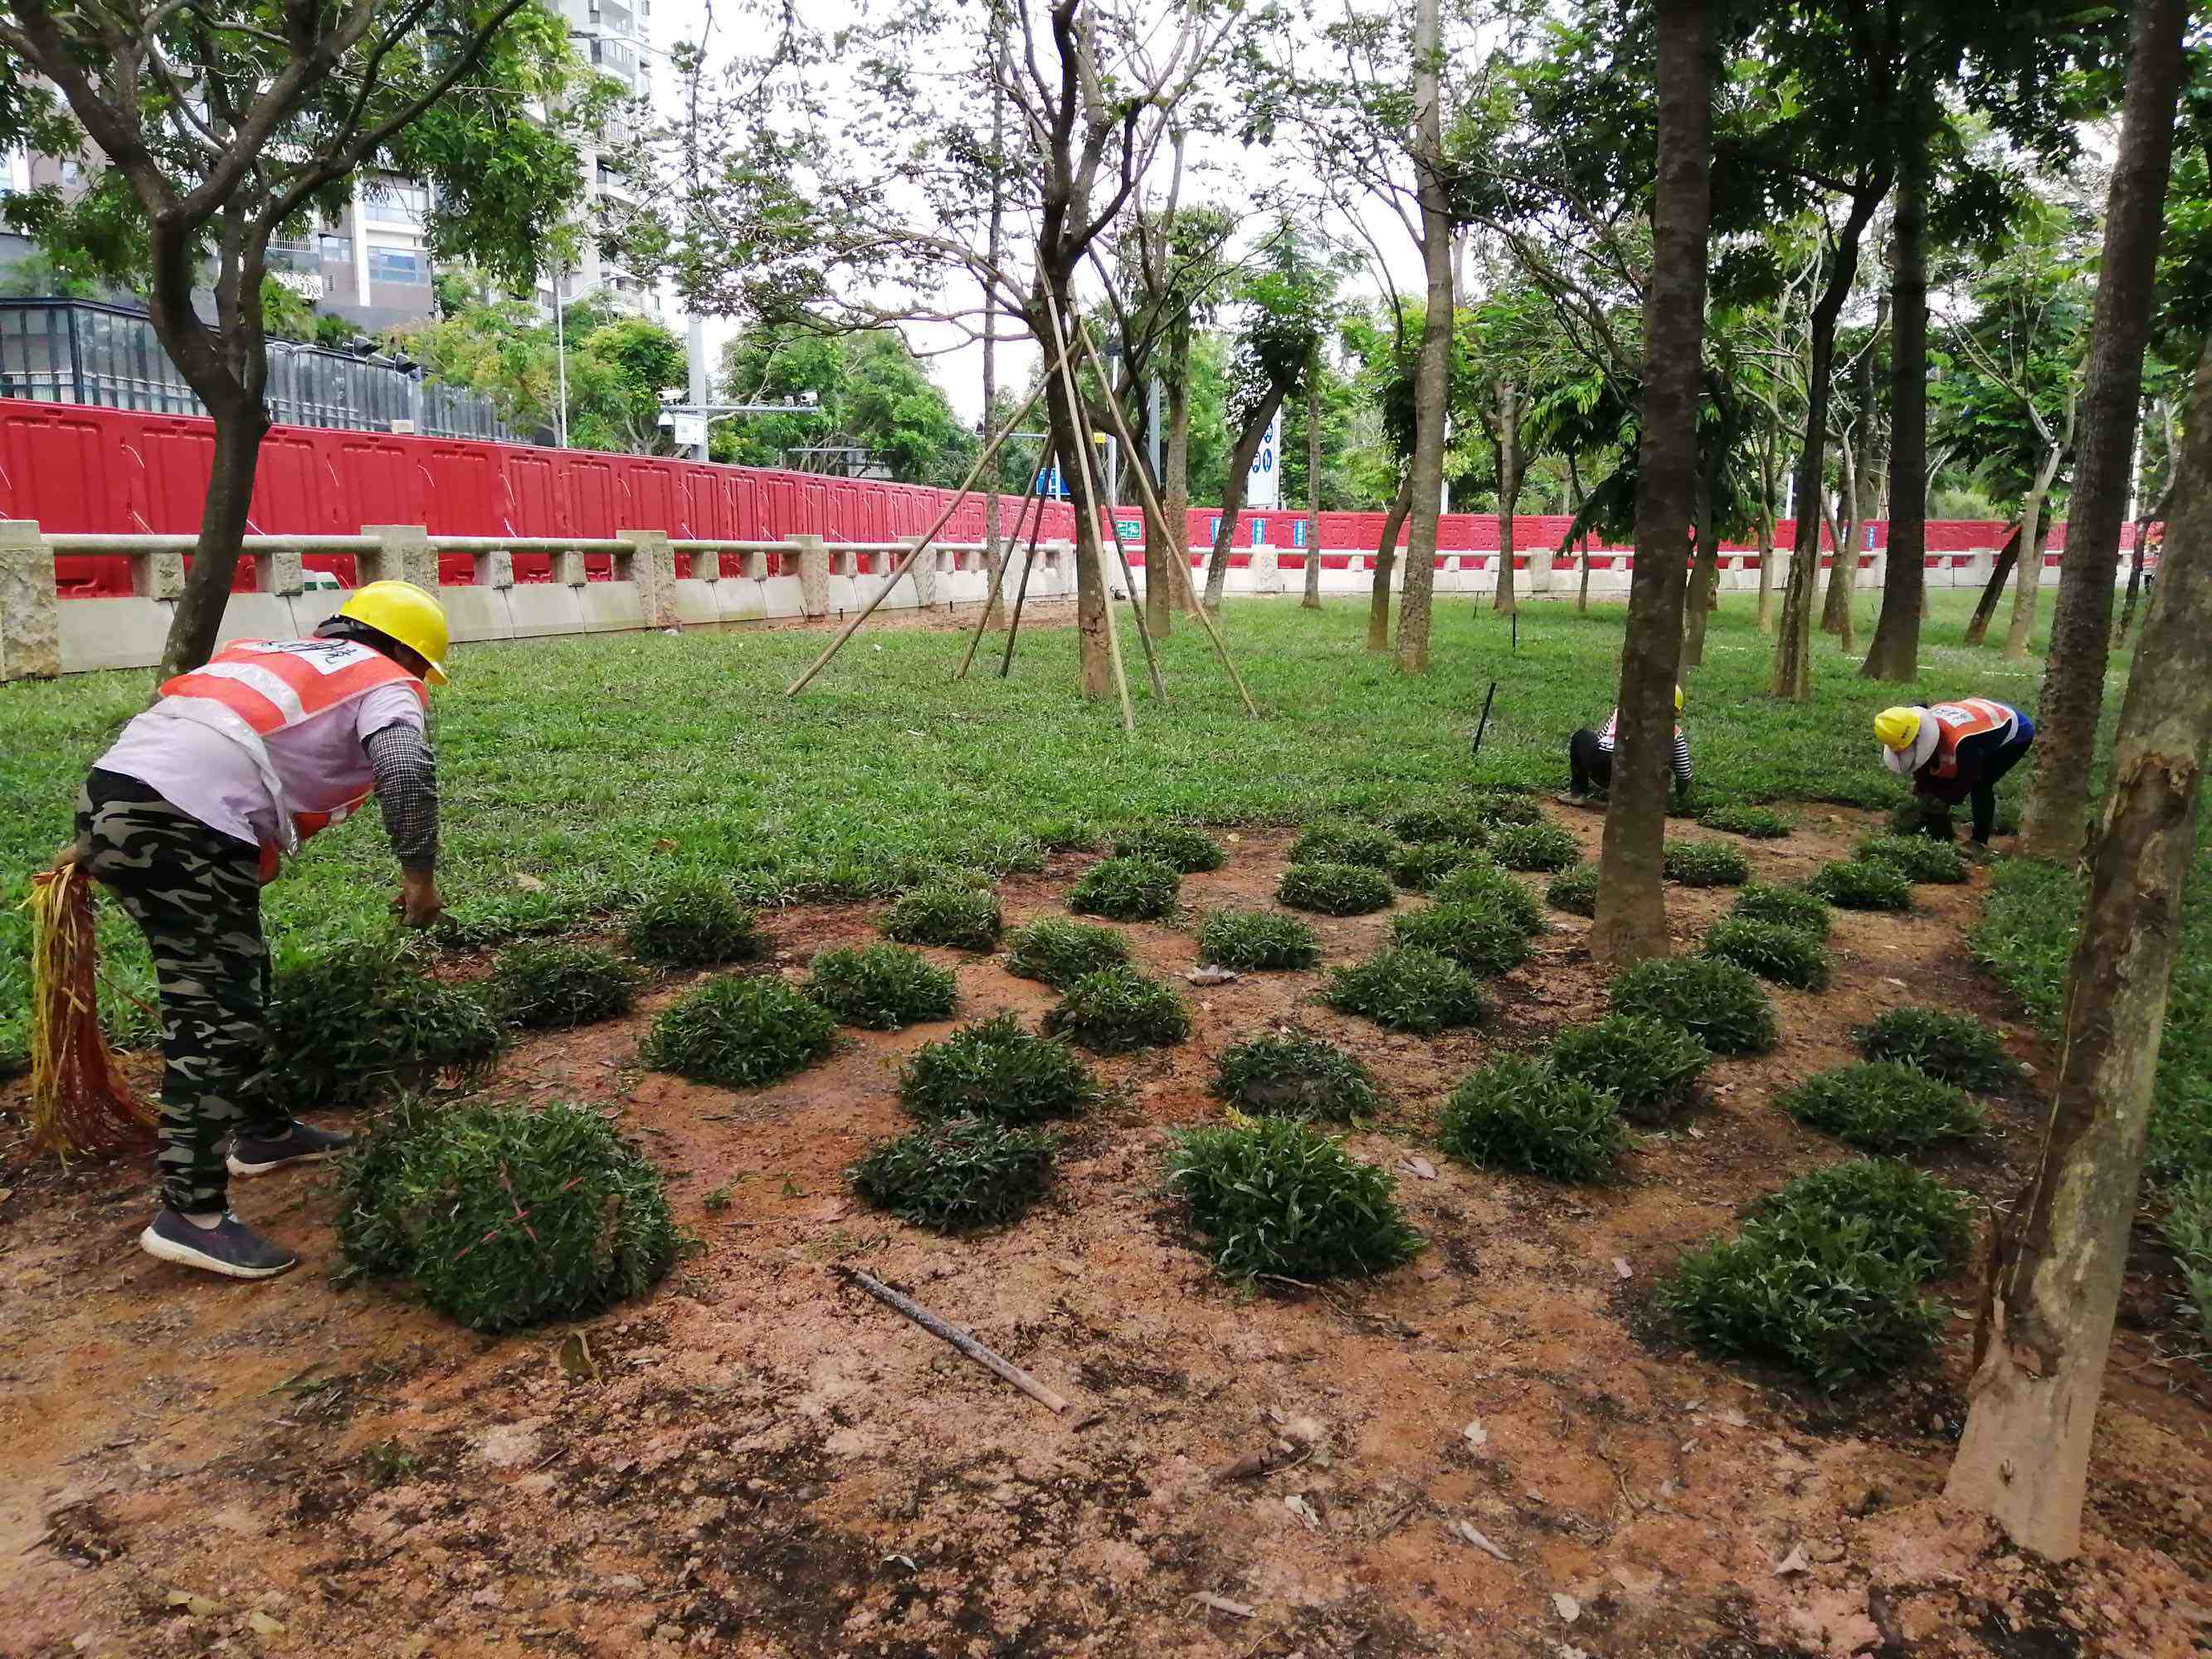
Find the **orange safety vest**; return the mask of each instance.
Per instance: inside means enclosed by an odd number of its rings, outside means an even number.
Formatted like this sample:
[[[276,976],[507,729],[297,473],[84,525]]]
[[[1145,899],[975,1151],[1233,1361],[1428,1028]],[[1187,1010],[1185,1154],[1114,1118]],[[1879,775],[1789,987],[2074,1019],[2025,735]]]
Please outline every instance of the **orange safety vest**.
[[[1938,744],[1927,766],[1930,775],[1940,780],[1955,778],[1958,774],[1957,748],[1962,740],[2011,726],[2017,720],[2016,712],[2008,706],[1986,698],[1972,697],[1956,702],[1938,703],[1929,708],[1929,715],[1937,725]]]
[[[250,754],[292,837],[283,848],[264,844],[259,864],[264,882],[274,878],[279,853],[296,850],[299,842],[349,816],[370,798],[374,788],[330,808],[295,811],[286,801],[264,744],[270,735],[357,700],[385,684],[405,684],[428,707],[422,683],[392,660],[367,646],[347,640],[236,641],[201,667],[170,679],[160,687],[163,712],[211,726],[240,743]]]
[[[1615,747],[1619,713],[1617,706],[1609,714],[1601,735],[1601,747],[1609,750]],[[1682,735],[1682,729],[1678,721],[1674,729],[1674,736],[1679,739]]]

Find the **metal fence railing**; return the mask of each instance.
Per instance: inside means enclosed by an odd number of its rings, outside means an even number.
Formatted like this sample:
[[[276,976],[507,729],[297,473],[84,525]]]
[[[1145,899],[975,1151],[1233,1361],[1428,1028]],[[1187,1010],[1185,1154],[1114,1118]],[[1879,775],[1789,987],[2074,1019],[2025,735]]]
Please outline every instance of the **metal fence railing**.
[[[161,349],[148,316],[131,308],[90,301],[48,299],[0,299],[0,396],[183,416],[204,414],[204,407]],[[323,348],[270,341],[267,403],[272,420],[283,423],[362,431],[408,431],[440,437],[516,441],[485,399],[473,392],[428,380],[415,368]]]

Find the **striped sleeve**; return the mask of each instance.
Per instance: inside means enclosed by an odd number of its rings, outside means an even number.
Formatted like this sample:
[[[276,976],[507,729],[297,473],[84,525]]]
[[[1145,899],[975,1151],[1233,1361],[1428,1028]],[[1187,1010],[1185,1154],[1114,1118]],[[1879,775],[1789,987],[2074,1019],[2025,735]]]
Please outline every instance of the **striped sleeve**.
[[[1690,751],[1686,735],[1678,728],[1674,738],[1672,761],[1674,776],[1679,787],[1686,791],[1692,786],[1692,775]]]

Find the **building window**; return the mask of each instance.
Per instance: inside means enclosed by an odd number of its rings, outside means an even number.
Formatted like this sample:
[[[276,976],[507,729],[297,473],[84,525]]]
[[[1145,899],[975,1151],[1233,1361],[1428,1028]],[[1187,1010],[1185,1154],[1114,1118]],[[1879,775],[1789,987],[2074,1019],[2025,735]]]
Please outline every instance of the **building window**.
[[[320,258],[327,262],[350,263],[354,257],[353,241],[349,236],[324,232],[317,237],[317,248]]]
[[[405,284],[423,284],[429,281],[429,261],[423,253],[416,250],[372,246],[368,251],[370,276],[374,282]]]
[[[365,183],[363,195],[368,216],[371,221],[419,226],[426,222],[429,206],[428,191],[426,185],[396,180],[386,180]]]

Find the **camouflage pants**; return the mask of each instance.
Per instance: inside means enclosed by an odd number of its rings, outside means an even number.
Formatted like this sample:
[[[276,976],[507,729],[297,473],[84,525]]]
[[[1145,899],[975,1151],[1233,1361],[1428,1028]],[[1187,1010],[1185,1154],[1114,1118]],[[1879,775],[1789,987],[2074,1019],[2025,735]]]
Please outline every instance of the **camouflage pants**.
[[[163,1202],[173,1209],[198,1212],[224,1209],[227,1180],[222,1144],[232,1133],[282,1134],[291,1119],[267,1101],[265,1000],[268,957],[260,925],[257,849],[202,824],[136,779],[94,769],[77,799],[76,836],[86,869],[114,894],[143,933],[152,954],[162,1005],[164,1071],[156,1159]]]

